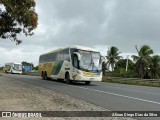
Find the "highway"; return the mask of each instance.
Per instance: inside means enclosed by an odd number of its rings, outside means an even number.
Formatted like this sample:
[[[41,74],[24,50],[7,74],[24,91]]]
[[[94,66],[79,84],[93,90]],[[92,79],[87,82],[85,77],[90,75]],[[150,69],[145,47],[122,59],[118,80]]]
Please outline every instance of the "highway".
[[[41,77],[35,76],[20,75],[10,74],[3,74],[3,76],[26,82],[26,84],[32,84],[40,86],[49,89],[77,98],[102,107],[113,111],[159,111],[160,109],[160,88],[152,87],[141,86],[129,85],[118,84],[99,82],[92,82],[91,85],[86,85],[83,83],[74,83],[71,85],[65,84],[64,82],[60,82],[53,80],[42,80]],[[148,118],[141,118],[143,119],[147,119]],[[151,119],[149,117],[148,120]]]

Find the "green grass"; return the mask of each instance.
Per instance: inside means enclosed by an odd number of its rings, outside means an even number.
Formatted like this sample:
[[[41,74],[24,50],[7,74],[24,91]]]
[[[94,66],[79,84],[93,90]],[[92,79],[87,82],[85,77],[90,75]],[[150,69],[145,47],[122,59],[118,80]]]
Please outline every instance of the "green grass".
[[[39,74],[37,73],[23,72],[22,75],[30,75],[35,76],[39,76]]]
[[[149,86],[156,87],[160,87],[160,82],[153,82],[145,81],[131,80],[118,80],[108,79],[105,77],[103,77],[102,79],[102,83],[103,82],[115,83],[124,84],[134,85],[145,86]]]
[[[1,73],[3,73],[3,70],[0,70],[0,76],[2,76]]]

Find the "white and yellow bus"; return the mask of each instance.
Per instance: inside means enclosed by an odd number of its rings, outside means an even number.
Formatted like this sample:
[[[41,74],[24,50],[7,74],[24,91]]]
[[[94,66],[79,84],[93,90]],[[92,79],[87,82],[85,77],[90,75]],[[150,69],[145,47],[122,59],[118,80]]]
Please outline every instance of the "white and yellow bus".
[[[102,77],[102,58],[99,51],[92,48],[87,47],[83,46],[74,45],[63,49],[59,49],[40,55],[39,60],[39,73],[44,80],[48,78],[57,79],[61,79],[65,80],[68,84],[72,82],[73,81],[82,81],[86,83],[84,84],[90,84],[91,81],[101,81]]]
[[[11,63],[6,63],[4,69],[6,74],[7,73],[20,74],[22,74],[22,65],[23,64],[19,63],[9,62]]]

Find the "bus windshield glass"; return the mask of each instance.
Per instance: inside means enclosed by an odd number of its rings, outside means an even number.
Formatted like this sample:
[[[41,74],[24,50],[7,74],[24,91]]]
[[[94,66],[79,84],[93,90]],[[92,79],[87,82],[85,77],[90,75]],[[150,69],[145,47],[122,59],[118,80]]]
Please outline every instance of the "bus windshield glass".
[[[22,65],[18,64],[14,64],[14,69],[17,70],[22,70]]]
[[[101,62],[100,53],[98,52],[86,51],[82,50],[78,50],[79,54],[81,55],[80,60],[80,69],[84,70],[89,71],[97,72],[101,70]]]

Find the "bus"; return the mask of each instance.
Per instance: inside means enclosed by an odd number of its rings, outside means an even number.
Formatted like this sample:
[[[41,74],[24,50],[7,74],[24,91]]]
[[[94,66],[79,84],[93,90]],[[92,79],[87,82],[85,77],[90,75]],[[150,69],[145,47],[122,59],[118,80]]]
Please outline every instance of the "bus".
[[[92,80],[93,81],[101,81],[102,77],[102,57],[99,51],[89,47],[83,46],[74,45],[61,49],[57,49],[47,53],[40,55],[39,59],[38,70],[39,73],[43,80],[44,79],[45,80],[49,78],[58,80],[59,79],[64,80],[69,84],[73,82],[74,81],[81,81],[86,83],[84,84],[90,84]]]
[[[4,69],[6,74],[7,73],[20,74],[22,74],[22,65],[23,64],[19,63],[9,62],[11,63],[6,63]]]

